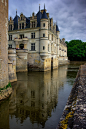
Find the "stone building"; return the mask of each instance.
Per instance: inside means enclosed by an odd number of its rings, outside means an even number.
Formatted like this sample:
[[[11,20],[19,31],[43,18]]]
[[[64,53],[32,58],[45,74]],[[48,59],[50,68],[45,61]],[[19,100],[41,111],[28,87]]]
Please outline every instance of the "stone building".
[[[50,70],[53,69],[58,68],[58,63],[63,60],[66,61],[68,61],[67,54],[67,48],[65,43],[65,39],[60,40],[59,36],[60,32],[57,24],[55,22],[53,25],[53,18],[51,18],[50,19],[49,14],[45,8],[45,5],[43,10],[40,10],[40,6],[39,5],[39,10],[37,14],[33,13],[32,12],[32,16],[28,17],[27,17],[21,13],[19,17],[17,14],[17,10],[16,13],[16,15],[14,19],[13,20],[11,16],[10,19],[8,23],[9,26],[8,37],[9,38],[8,45],[9,48],[16,48],[17,60],[17,70],[20,71],[21,71],[22,68],[24,71],[28,69],[23,65],[27,64],[29,69],[29,70],[44,71]]]

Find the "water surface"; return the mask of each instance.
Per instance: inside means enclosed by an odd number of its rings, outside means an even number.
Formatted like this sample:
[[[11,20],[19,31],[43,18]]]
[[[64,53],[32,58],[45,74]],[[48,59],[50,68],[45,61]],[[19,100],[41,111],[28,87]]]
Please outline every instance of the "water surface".
[[[0,129],[43,129],[41,128],[48,129],[56,129],[66,103],[72,87],[79,67],[79,65],[64,65],[66,66],[62,66],[55,70],[46,72],[27,72],[17,73],[18,82],[12,84],[13,93],[12,94],[9,99],[6,100],[0,103]]]

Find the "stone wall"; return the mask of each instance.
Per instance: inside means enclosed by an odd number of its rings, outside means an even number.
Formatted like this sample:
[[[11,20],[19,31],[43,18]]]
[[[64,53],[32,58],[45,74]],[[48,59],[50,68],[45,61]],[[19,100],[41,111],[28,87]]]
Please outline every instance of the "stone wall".
[[[13,48],[9,49],[8,50],[8,69],[9,77],[9,81],[12,82],[17,81],[16,72],[16,49],[11,49]]]
[[[59,66],[67,64],[71,63],[70,62],[68,59],[68,57],[59,57],[58,60],[58,64]]]
[[[86,65],[81,65],[77,74],[74,85],[73,86],[72,90],[69,97],[66,105],[64,109],[62,117],[61,116],[59,124],[57,128],[58,129],[85,129],[86,127]]]
[[[8,0],[3,1],[1,0],[0,1],[0,87],[3,87],[7,85],[9,80],[8,77],[8,49],[7,51],[8,47],[8,38],[7,40],[8,34]]]

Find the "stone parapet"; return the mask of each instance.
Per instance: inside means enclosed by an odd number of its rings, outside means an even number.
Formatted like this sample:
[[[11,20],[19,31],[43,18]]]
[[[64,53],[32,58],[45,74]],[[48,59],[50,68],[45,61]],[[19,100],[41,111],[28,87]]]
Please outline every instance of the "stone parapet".
[[[61,116],[59,124],[57,128],[58,129],[85,129],[86,127],[86,63],[85,65],[81,65],[78,72],[76,77],[75,82],[72,89],[66,105],[64,109],[62,117]]]

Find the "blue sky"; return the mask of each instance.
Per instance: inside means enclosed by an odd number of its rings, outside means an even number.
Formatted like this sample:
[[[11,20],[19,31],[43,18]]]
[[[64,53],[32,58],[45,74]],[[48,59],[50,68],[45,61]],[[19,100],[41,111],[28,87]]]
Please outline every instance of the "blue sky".
[[[65,38],[66,41],[69,41],[73,39],[79,39],[85,42],[86,42],[86,0],[9,0],[9,17],[12,16],[10,17],[14,18],[16,13],[16,9],[19,16],[20,16],[20,13],[22,13],[26,16],[28,17],[34,13],[32,12],[37,13],[39,9],[39,3],[42,10],[44,7],[44,2],[48,13],[49,13],[50,17],[52,17],[54,22],[58,21],[57,22],[60,32],[60,39]]]

